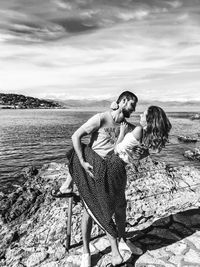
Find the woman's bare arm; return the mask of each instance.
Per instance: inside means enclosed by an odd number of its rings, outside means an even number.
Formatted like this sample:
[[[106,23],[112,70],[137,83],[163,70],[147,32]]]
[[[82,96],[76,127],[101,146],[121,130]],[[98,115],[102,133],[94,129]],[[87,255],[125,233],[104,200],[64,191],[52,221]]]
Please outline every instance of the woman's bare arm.
[[[142,126],[139,125],[135,127],[135,128],[132,132],[132,133],[136,140],[138,140],[140,143],[142,140],[143,134],[143,130]]]
[[[120,142],[121,144],[121,142],[124,138],[126,130],[128,126],[126,122],[122,122],[120,125],[120,132],[117,140],[115,145],[118,145]]]

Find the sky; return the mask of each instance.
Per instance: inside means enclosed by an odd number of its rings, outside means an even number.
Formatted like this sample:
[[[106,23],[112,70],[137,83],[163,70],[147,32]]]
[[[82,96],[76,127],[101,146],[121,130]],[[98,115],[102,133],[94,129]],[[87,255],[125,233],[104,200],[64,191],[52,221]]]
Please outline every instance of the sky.
[[[129,90],[135,93],[142,100],[179,101],[200,101],[200,0],[87,0],[0,0],[0,92],[22,94],[42,98],[61,99],[100,99],[116,98],[123,90]]]

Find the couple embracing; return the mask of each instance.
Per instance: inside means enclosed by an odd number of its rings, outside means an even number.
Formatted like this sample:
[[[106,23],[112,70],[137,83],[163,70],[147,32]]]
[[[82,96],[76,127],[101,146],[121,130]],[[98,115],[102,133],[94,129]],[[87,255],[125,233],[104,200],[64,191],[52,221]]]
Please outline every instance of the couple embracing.
[[[93,220],[105,231],[110,242],[112,255],[111,266],[117,266],[124,262],[119,249],[123,247],[138,255],[142,254],[142,250],[126,239],[125,227],[126,219],[126,205],[125,190],[127,177],[125,168],[126,164],[132,163],[135,158],[142,158],[148,155],[149,149],[159,151],[164,147],[167,141],[171,125],[165,113],[160,107],[154,106],[150,106],[141,116],[139,126],[134,126],[126,121],[135,110],[138,100],[137,96],[129,91],[125,91],[118,97],[117,101],[112,103],[110,110],[105,112],[96,114],[85,123],[72,135],[72,139],[74,151],[70,157],[69,168],[70,173],[73,180],[76,184],[84,204],[84,209],[82,221],[83,254],[82,256],[81,267],[91,267],[91,258],[89,244]],[[86,135],[90,135],[90,142],[87,146],[82,144],[81,139]]]

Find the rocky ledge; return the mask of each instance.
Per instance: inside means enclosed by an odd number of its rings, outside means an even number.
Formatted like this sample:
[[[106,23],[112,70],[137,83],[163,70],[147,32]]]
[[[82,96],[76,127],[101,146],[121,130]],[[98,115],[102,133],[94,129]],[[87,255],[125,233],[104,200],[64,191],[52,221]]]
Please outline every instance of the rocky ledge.
[[[81,202],[77,201],[73,203],[72,230],[72,238],[71,242],[72,246],[69,252],[66,251],[66,238],[68,206],[68,199],[56,199],[51,196],[51,190],[61,185],[67,176],[68,168],[66,164],[50,163],[52,164],[44,165],[39,171],[33,168],[25,169],[22,174],[26,177],[26,182],[12,193],[7,195],[2,193],[0,195],[0,237],[1,241],[0,248],[0,266],[17,267],[23,266],[30,267],[36,266],[45,267],[54,267],[79,266],[80,262],[81,244],[81,239],[80,224],[83,207]],[[168,229],[177,220],[181,221],[179,214],[184,211],[198,208],[200,204],[200,184],[199,182],[200,172],[192,167],[170,168],[162,162],[153,162],[150,157],[141,162],[137,169],[132,166],[127,166],[128,180],[126,194],[128,203],[127,210],[127,231],[130,238],[146,251],[158,248],[158,244],[166,238],[172,243],[175,237],[174,233],[170,235]],[[91,248],[94,255],[93,262],[93,266],[105,266],[110,260],[110,251],[106,237],[99,239],[98,237],[104,233],[95,224],[92,233],[93,240]],[[144,264],[145,260],[142,255],[137,266],[149,266]],[[130,258],[126,266],[134,266],[135,259]],[[152,254],[148,253],[147,258],[152,265]],[[130,255],[124,254],[124,258],[128,259]],[[160,255],[154,253],[157,260]],[[158,237],[157,242],[155,238],[156,234]],[[158,266],[168,266],[164,264]],[[162,226],[163,222],[166,227]]]
[[[185,157],[191,160],[199,160],[200,162],[200,147],[196,148],[193,149],[195,150],[188,150],[184,152],[184,157]]]

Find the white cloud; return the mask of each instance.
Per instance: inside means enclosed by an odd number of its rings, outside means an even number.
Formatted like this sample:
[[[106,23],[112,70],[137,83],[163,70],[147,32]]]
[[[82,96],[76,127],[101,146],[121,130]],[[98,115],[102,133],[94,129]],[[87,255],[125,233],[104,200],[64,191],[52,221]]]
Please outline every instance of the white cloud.
[[[5,44],[5,40],[10,40],[14,37],[6,33],[0,33],[0,88],[8,92],[12,91],[42,97],[71,98],[107,98],[118,94],[124,89],[132,89],[141,98],[168,100],[175,100],[192,98],[200,100],[199,86],[200,68],[198,64],[198,56],[200,56],[199,25],[188,18],[185,9],[183,13],[171,13],[163,12],[148,16],[149,12],[144,9],[136,12],[126,12],[120,13],[124,22],[113,27],[92,32],[88,34],[75,35],[52,42],[46,42],[35,44]],[[30,29],[23,26],[15,24],[15,28],[23,30]],[[176,24],[177,17],[185,23]],[[128,22],[136,16],[138,20]],[[60,31],[55,29],[55,34]]]
[[[139,10],[135,11],[136,12],[129,10],[131,11],[121,12],[120,10],[118,17],[125,21],[128,21],[134,19],[139,19],[139,20],[144,18],[148,16],[150,12],[148,11],[150,10],[143,10],[145,9],[141,10],[143,9]]]
[[[182,6],[184,4],[180,1],[167,1],[166,3],[170,5],[170,6],[174,8],[178,8]]]
[[[54,4],[58,7],[65,10],[71,10],[72,8],[71,4],[62,0],[56,0],[58,1],[54,1]]]
[[[177,17],[176,21],[182,23],[188,20],[189,19],[189,15],[186,13],[182,14],[181,15]]]

